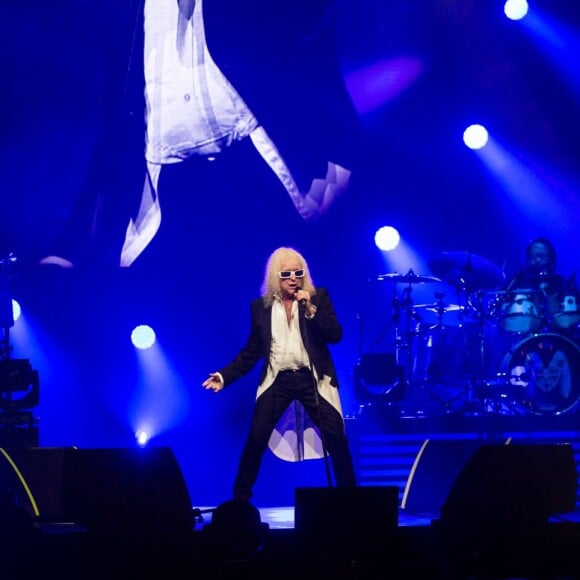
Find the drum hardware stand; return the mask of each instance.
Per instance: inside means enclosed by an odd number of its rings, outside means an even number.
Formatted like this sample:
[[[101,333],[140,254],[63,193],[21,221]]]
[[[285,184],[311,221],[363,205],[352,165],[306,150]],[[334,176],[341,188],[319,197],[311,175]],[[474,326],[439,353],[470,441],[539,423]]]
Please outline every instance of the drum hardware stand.
[[[485,318],[481,293],[478,293],[478,301],[476,309],[478,314],[478,328],[477,332],[479,376],[472,378],[470,397],[471,401],[469,410],[473,410],[473,402],[479,402],[479,408],[475,410],[478,414],[493,415],[515,415],[513,404],[506,395],[509,384],[509,378],[506,372],[497,372],[491,377],[486,375],[486,347]],[[489,313],[493,317],[502,303],[496,298]]]
[[[409,381],[411,376],[412,366],[410,357],[411,337],[416,332],[411,330],[411,320],[417,318],[413,308],[411,297],[412,289],[411,284],[402,291],[402,301],[396,293],[392,301],[393,311],[392,319],[394,323],[395,337],[395,351],[397,364],[401,364],[401,351],[406,351],[408,356],[405,362],[406,373],[405,382]],[[402,311],[406,313],[406,318],[405,322],[406,326],[403,336],[400,332],[400,320]]]
[[[498,373],[496,378],[492,379],[488,379],[480,383],[478,387],[478,397],[482,405],[483,413],[489,415],[500,415],[517,416],[517,408],[514,401],[512,401],[508,394],[510,385],[507,373]]]
[[[443,317],[446,312],[446,307],[443,299],[445,296],[445,292],[435,292],[434,295],[436,299],[435,306],[435,311],[437,315],[437,325],[443,326]],[[461,317],[461,311],[460,314]]]
[[[477,396],[477,378],[468,374],[469,360],[469,346],[467,340],[467,336],[463,333],[462,356],[463,376],[462,380],[463,384],[463,388],[458,396],[448,401],[447,406],[451,405],[456,401],[462,399],[463,404],[461,408],[458,412],[466,415],[478,415],[482,413],[481,402]],[[467,281],[461,276],[456,285],[456,293],[459,310],[458,321],[459,319],[459,327],[465,334],[464,319],[465,313],[469,303],[467,288]],[[481,314],[481,309],[478,308],[479,321],[478,330],[478,339],[481,357],[481,366],[483,369],[484,363],[484,344],[483,317]]]
[[[496,382],[496,379],[489,381],[482,377],[486,368],[486,360],[485,355],[486,351],[485,346],[485,340],[486,336],[485,331],[485,316],[483,304],[483,293],[481,290],[477,292],[477,303],[475,309],[477,313],[477,324],[478,328],[477,333],[478,355],[478,360],[480,377],[479,381],[475,381],[475,389],[482,385],[484,389],[490,387],[492,382]],[[500,300],[496,297],[490,310],[489,316],[494,317],[500,305]]]
[[[448,401],[448,406],[452,405],[456,400],[462,400],[462,405],[460,409],[456,411],[456,412],[465,416],[477,416],[483,414],[482,400],[477,395],[476,381],[475,377],[466,376],[463,380],[464,384],[463,390],[454,398]]]
[[[404,351],[406,357],[405,364],[401,366],[405,369],[404,384],[406,395],[402,402],[412,400],[415,395],[419,400],[419,406],[415,403],[409,412],[410,415],[419,416],[424,416],[428,414],[420,403],[421,395],[426,395],[437,404],[439,414],[446,406],[446,401],[427,388],[425,377],[415,378],[416,370],[413,355],[413,346],[421,331],[419,327],[422,317],[415,311],[411,297],[412,289],[410,285],[402,291],[403,296],[402,300],[396,295],[393,302],[396,358],[397,364],[401,364],[401,355]],[[439,299],[438,317],[441,321],[444,310],[442,299],[444,294],[435,294]],[[401,334],[400,327],[401,310],[405,312],[406,317],[405,324],[405,329]],[[434,327],[444,327],[440,322]]]
[[[411,329],[412,319],[416,319],[416,315],[414,311],[411,297],[412,289],[410,284],[402,290],[402,299],[399,298],[396,289],[392,302],[393,311],[392,320],[394,324],[395,342],[395,358],[396,364],[404,369],[403,384],[404,393],[408,393],[411,385],[411,379],[413,371],[413,366],[411,356],[411,345],[413,336],[416,332]],[[404,311],[406,316],[405,323],[405,330],[403,334],[400,331],[401,312]],[[402,364],[401,357],[402,352],[406,353],[405,364]]]
[[[478,291],[477,298],[478,304],[475,308],[479,318],[477,342],[477,351],[473,350],[479,360],[474,362],[477,368],[475,372],[469,367],[472,363],[471,356],[470,327],[464,327],[464,318],[468,307],[473,307],[469,300],[470,295],[467,291],[503,286],[505,281],[504,271],[491,261],[483,257],[467,252],[451,251],[440,253],[432,258],[429,264],[432,272],[455,287],[460,310],[459,315],[459,325],[463,329],[462,336],[464,340],[462,354],[463,359],[462,366],[464,376],[460,379],[464,387],[459,399],[463,398],[463,412],[468,413],[478,413],[482,410],[478,387],[484,384],[477,375],[486,368],[484,318],[486,314],[482,306],[483,295]]]
[[[539,332],[544,333],[550,332],[554,325],[554,321],[553,314],[550,307],[550,297],[544,288],[541,287],[542,302],[540,316],[541,314],[541,319],[544,323]]]
[[[508,374],[504,372],[502,373],[497,373],[496,378],[485,380],[479,388],[480,390],[479,397],[482,402],[485,414],[494,415],[514,416],[527,414],[520,408],[518,408],[516,401],[511,397],[509,393],[512,388]]]
[[[404,370],[403,382],[404,396],[403,401],[407,399],[413,394],[417,382],[413,380],[414,370],[414,362],[412,356],[412,346],[416,336],[419,334],[418,325],[420,318],[414,310],[412,299],[412,287],[409,283],[402,291],[402,297],[400,298],[396,291],[392,302],[393,310],[393,314],[392,319],[394,324],[395,340],[395,356],[396,364],[401,366]],[[405,329],[401,333],[401,315],[403,311],[405,315]],[[413,414],[418,415],[422,415],[422,410],[413,410]],[[406,354],[404,364],[402,364],[401,357],[402,353]]]

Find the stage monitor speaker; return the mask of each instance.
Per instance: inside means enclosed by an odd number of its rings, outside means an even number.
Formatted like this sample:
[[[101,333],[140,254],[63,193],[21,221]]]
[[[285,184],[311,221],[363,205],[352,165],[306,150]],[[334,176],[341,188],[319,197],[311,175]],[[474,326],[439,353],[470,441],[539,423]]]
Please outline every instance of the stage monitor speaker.
[[[362,486],[358,487],[331,488],[327,487],[304,487],[295,489],[295,530],[303,548],[309,549],[320,557],[326,552],[332,557],[340,557],[350,560],[379,555],[386,556],[393,546],[393,538],[398,525],[398,513],[399,489],[393,486]]]
[[[0,448],[0,489],[5,500],[29,512],[39,523],[65,522],[62,503],[62,472],[65,452],[65,448],[59,447],[16,447],[16,448]]]
[[[441,509],[440,523],[449,529],[522,529],[544,525],[551,516],[575,510],[578,477],[573,449],[570,444],[524,444],[494,445],[490,444],[480,446],[464,466],[454,483]]]
[[[408,513],[430,515],[438,517],[442,506],[445,501],[454,482],[469,459],[481,445],[481,441],[470,439],[458,439],[448,440],[426,439],[417,454],[413,465],[410,471],[404,491],[400,507]]]
[[[170,448],[165,447],[150,448],[89,449],[66,449],[63,470],[63,510],[68,519],[90,530],[107,532],[158,533],[191,531],[194,525],[191,501],[181,470]]]
[[[103,448],[97,449],[59,448],[1,449],[0,474],[1,490],[5,497],[10,495],[13,502],[31,512],[37,521],[44,523],[74,523],[89,530],[104,531],[108,533],[190,531],[194,527],[193,513],[188,490],[179,466],[170,448]]]

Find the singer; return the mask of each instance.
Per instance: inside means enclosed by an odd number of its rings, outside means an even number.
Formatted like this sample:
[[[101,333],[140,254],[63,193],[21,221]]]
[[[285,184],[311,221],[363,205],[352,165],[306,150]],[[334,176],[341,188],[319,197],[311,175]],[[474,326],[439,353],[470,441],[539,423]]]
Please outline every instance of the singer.
[[[268,446],[279,457],[288,461],[299,461],[324,457],[325,453],[330,457],[337,486],[356,486],[356,480],[340,402],[336,372],[328,345],[338,343],[342,337],[342,327],[337,320],[331,300],[326,289],[314,286],[307,263],[303,256],[293,248],[282,247],[275,250],[267,261],[260,297],[251,303],[251,328],[246,344],[232,361],[217,372],[212,372],[201,385],[206,389],[218,392],[252,370],[261,359],[262,365],[254,410],[249,432],[241,457],[233,491],[234,499],[250,500],[263,455]]]

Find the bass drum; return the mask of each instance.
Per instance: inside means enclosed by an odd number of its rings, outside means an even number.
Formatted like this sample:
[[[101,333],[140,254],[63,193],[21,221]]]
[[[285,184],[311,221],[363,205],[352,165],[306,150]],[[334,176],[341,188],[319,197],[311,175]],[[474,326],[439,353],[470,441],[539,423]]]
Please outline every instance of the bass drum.
[[[505,377],[505,388],[504,399],[510,400],[517,407],[526,412],[538,415],[557,415],[569,412],[577,406],[580,399],[580,352],[577,345],[571,340],[558,334],[547,333],[532,335],[518,342],[507,352],[502,361],[499,376]]]

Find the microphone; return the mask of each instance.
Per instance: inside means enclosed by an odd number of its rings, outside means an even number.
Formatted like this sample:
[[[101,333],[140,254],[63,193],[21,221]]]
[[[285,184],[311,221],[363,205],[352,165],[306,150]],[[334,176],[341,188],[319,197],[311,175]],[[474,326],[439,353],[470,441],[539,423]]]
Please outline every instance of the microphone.
[[[304,298],[298,300],[299,306],[299,307],[304,308],[306,307],[307,302],[308,301]],[[297,291],[301,290],[301,288],[298,288]]]

